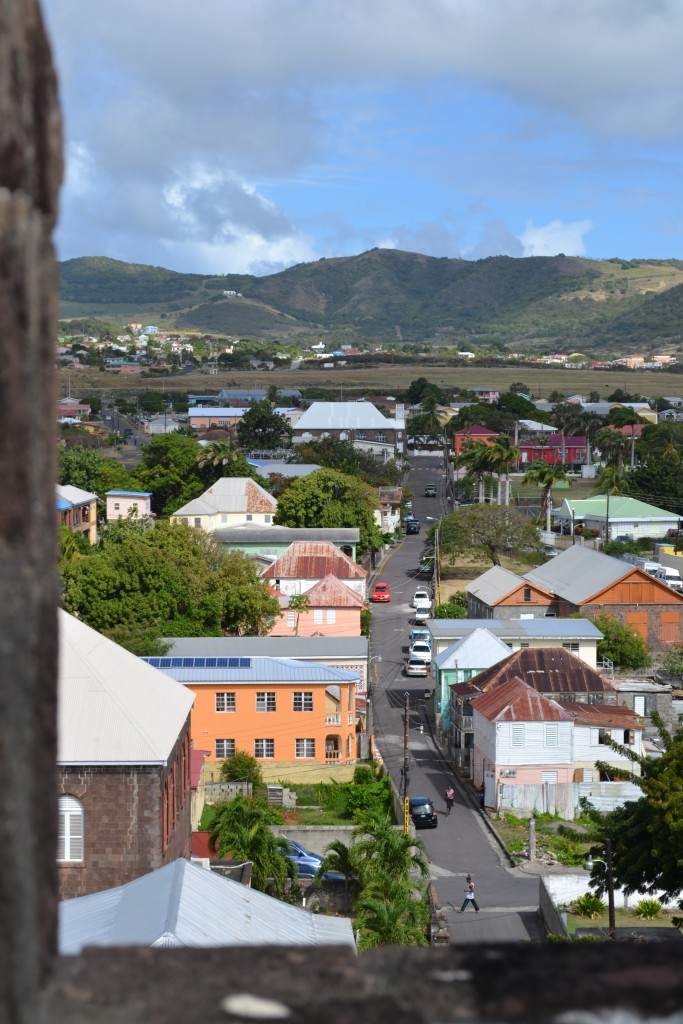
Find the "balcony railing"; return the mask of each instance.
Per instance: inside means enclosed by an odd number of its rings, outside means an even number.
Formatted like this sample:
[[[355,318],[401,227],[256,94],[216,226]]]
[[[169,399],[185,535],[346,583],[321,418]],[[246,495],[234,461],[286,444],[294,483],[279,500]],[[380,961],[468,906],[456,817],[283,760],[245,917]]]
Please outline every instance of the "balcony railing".
[[[325,719],[325,725],[341,725],[341,716],[340,712],[335,714],[326,714]]]
[[[325,755],[327,761],[335,761],[340,760],[341,754],[339,750],[326,750]]]

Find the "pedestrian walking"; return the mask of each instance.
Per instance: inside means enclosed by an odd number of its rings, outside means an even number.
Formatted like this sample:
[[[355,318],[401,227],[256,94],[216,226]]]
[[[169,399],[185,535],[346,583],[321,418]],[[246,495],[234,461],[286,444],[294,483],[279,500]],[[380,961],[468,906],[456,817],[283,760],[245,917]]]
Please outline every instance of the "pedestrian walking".
[[[467,881],[467,886],[465,890],[465,897],[462,906],[459,911],[460,913],[464,912],[468,905],[472,905],[474,908],[476,913],[479,913],[479,908],[475,898],[474,887],[474,883],[471,874],[468,873],[466,881]]]
[[[450,815],[454,802],[455,792],[453,787],[450,783],[445,790],[444,796],[446,803],[446,816]]]

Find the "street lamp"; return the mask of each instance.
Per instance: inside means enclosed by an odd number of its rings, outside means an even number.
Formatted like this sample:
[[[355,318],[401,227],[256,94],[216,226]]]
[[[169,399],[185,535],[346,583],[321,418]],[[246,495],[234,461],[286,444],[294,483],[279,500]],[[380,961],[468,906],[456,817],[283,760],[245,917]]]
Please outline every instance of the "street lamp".
[[[611,840],[605,840],[605,859],[598,858],[594,860],[592,853],[588,853],[584,866],[586,870],[592,873],[595,864],[602,864],[601,873],[604,869],[604,881],[608,897],[608,923],[610,939],[615,941],[616,937],[616,927],[614,893],[614,882],[612,856],[612,845]]]

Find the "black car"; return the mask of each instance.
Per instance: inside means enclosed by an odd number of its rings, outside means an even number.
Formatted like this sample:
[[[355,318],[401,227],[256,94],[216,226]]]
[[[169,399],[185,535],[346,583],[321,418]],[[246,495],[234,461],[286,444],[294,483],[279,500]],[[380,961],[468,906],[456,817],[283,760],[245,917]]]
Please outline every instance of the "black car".
[[[406,534],[419,534],[420,530],[420,521],[413,517],[406,518]]]
[[[436,497],[437,491],[436,485],[425,485],[424,492],[425,496],[430,497]]]
[[[438,825],[438,818],[432,802],[430,798],[418,796],[418,797],[409,797],[410,813],[415,829],[424,828],[436,828]]]

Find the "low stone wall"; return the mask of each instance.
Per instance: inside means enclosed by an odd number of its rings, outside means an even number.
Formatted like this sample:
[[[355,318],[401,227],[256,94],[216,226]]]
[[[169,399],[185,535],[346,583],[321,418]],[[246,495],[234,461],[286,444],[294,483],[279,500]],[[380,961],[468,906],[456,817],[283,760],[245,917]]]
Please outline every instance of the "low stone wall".
[[[559,935],[569,938],[569,933],[564,918],[552,898],[549,890],[545,883],[544,876],[539,876],[539,910],[545,927],[548,934]]]

